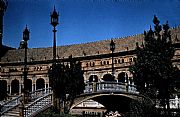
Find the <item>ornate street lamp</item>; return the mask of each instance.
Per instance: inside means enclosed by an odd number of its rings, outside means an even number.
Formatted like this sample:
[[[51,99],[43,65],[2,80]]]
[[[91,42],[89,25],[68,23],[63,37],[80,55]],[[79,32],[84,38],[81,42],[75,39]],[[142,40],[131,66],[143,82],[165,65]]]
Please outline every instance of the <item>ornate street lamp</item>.
[[[54,69],[56,69],[56,30],[57,32],[56,27],[59,23],[58,22],[58,17],[59,15],[56,11],[55,7],[54,5],[54,10],[51,14],[51,24],[53,27],[54,38],[53,39],[53,63],[52,67],[51,71],[52,69],[52,74],[54,74]],[[56,77],[57,78],[56,76],[55,79],[50,78],[49,80],[50,84],[50,88],[51,86],[53,90],[53,101],[54,99],[53,104],[56,108],[57,105],[57,102],[55,98],[56,96],[55,92],[54,83],[58,83],[53,81],[57,81]]]
[[[57,32],[56,27],[59,23],[58,22],[58,17],[59,15],[56,11],[55,7],[54,6],[54,10],[51,14],[51,24],[53,27],[54,38],[53,41],[53,62],[57,61],[56,60],[56,30]]]
[[[29,33],[30,33],[28,29],[27,28],[27,24],[26,27],[23,32],[23,36],[24,46],[24,74],[23,72],[24,78],[24,84],[23,82],[24,86],[22,94],[23,92],[24,96],[23,98],[25,99],[23,99],[25,104],[27,101],[28,100],[24,98],[27,98],[28,96],[27,92],[28,94],[27,89],[28,91],[27,82],[27,76],[28,72],[27,65],[27,51],[28,45],[27,41],[29,40]]]
[[[115,48],[115,44],[113,40],[111,38],[110,49],[112,53],[112,76],[114,79],[114,61],[113,63],[114,59],[114,55],[113,55]]]

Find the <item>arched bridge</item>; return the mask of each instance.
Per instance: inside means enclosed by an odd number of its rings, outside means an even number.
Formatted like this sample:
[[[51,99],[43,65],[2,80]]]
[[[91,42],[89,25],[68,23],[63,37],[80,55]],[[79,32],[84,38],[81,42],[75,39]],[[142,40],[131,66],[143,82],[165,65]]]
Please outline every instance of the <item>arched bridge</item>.
[[[73,104],[72,103],[71,109],[72,109],[82,102],[90,99],[98,102],[102,104],[108,110],[118,110],[119,112],[123,111],[124,112],[128,110],[129,110],[130,105],[131,101],[135,100],[136,101],[146,98],[150,103],[154,103],[151,100],[139,94],[139,93],[136,89],[135,85],[127,84],[128,83],[110,82],[91,82],[86,84],[84,92],[84,93],[76,97]],[[24,105],[23,113],[24,117],[31,117],[36,115],[42,111],[48,108],[52,105],[52,92],[51,88],[47,88],[45,89],[41,89],[30,93],[31,101],[26,105]],[[15,117],[19,117],[20,113],[17,112],[18,109],[22,99],[22,95],[19,96],[2,104],[0,113],[2,117],[12,116]],[[180,99],[176,98],[170,100],[170,107],[173,108],[179,108]]]
[[[145,97],[141,96],[143,95],[139,95],[139,93],[136,89],[136,87],[135,85],[131,85],[126,83],[115,82],[111,81],[112,82],[95,82],[87,83],[85,87],[84,94],[82,94],[76,97],[72,106],[71,105],[71,110],[79,104],[90,99],[91,99],[100,103],[105,106],[106,109],[113,110],[121,109],[122,112],[122,110],[124,111],[128,109],[129,105],[132,100],[140,100]]]

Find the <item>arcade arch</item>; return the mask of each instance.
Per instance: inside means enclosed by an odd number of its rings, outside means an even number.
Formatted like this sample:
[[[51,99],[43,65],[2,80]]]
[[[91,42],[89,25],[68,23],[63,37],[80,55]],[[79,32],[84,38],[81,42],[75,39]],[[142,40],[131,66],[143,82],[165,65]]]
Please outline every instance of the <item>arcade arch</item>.
[[[105,74],[102,79],[102,80],[107,81],[115,81],[115,78],[110,74]]]
[[[89,78],[89,82],[98,82],[98,76],[96,75],[91,75]]]
[[[27,79],[26,81],[25,79],[25,85],[28,91],[31,92],[32,90],[32,80],[31,79]]]
[[[126,83],[128,80],[128,76],[126,72],[122,72],[118,74],[118,82]]]
[[[7,95],[7,81],[5,80],[0,80],[0,91],[3,96],[0,97],[0,101],[1,100]]]
[[[45,80],[42,78],[40,78],[36,80],[36,90],[40,89],[45,88]]]
[[[19,92],[19,81],[17,79],[13,79],[15,80],[12,80],[11,85],[11,93],[14,94],[18,94]]]

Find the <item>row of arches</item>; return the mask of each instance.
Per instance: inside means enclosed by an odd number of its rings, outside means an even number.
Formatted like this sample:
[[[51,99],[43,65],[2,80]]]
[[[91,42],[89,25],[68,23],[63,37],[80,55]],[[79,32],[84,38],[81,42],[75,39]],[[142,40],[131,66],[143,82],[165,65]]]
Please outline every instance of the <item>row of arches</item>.
[[[114,64],[119,64],[127,62],[133,62],[137,59],[134,57],[130,57],[128,58],[115,59],[114,61]],[[105,61],[100,61],[100,65],[109,65],[113,63],[109,60],[103,60]],[[94,67],[97,62],[93,61],[89,62],[87,62],[86,65],[86,67]]]
[[[112,74],[106,74],[102,77],[104,78],[99,79],[97,75],[91,75],[88,80],[90,82],[98,82],[99,80],[108,81],[116,81],[124,83],[128,82],[128,83],[132,84],[133,83],[133,79],[128,77],[128,74],[126,72],[122,72],[118,74],[117,78],[113,77]]]
[[[12,81],[10,85],[8,85],[6,80],[0,80],[0,88],[5,92],[3,93],[17,94],[21,92],[22,84],[20,84],[19,80],[16,79],[12,80]],[[45,82],[43,78],[38,78],[40,79],[37,79],[35,84],[33,84],[31,79],[27,79],[25,83],[26,86],[28,91],[30,91],[30,92],[36,89],[36,90],[40,89],[45,88]]]

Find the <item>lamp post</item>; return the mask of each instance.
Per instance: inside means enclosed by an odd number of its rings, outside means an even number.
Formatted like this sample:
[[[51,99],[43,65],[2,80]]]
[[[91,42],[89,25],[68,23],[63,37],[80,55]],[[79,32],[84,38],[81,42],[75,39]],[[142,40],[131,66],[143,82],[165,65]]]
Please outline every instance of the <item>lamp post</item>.
[[[27,90],[28,88],[26,82],[27,84],[27,76],[28,72],[27,65],[27,51],[28,45],[27,41],[29,40],[29,33],[30,33],[28,29],[27,28],[27,24],[26,27],[23,32],[23,39],[21,43],[21,49],[24,49],[25,54],[24,59],[24,67],[23,76],[24,78],[22,90],[22,97],[23,97],[21,101],[20,99],[21,104],[20,102],[19,110],[20,114],[19,112],[19,117],[24,117],[24,104],[27,103],[29,96]]]
[[[112,53],[112,76],[114,79],[114,61],[113,63],[114,59],[114,53],[113,55],[115,48],[115,44],[113,40],[111,38],[110,49]]]
[[[59,16],[57,12],[56,11],[55,7],[54,6],[54,10],[51,14],[51,24],[53,27],[54,38],[53,39],[53,62],[56,62],[56,30],[57,32],[56,27],[59,23],[58,22],[58,16]]]
[[[56,11],[55,7],[54,5],[54,10],[51,14],[50,17],[51,15],[51,23],[49,23],[53,26],[53,30],[52,30],[54,35],[53,40],[53,59],[52,70],[53,75],[54,73],[54,69],[56,69],[56,30],[57,32],[56,27],[59,23],[58,22],[58,16],[59,16],[57,12]],[[57,78],[56,76],[55,79],[49,79],[50,81],[50,87],[52,87],[53,93],[53,106],[56,108],[60,108],[58,105],[58,99],[55,97],[57,97],[55,93],[54,83],[58,83],[53,81],[57,81],[56,77]],[[63,104],[61,102],[60,106],[61,104],[61,108]]]
[[[30,33],[28,29],[27,28],[27,24],[26,27],[24,31],[23,30],[23,35],[24,47],[25,51],[24,62],[24,75],[23,73],[24,77],[24,92],[27,91],[26,80],[27,82],[27,71],[28,73],[27,66],[27,51],[28,45],[27,41],[29,40],[29,33]]]

